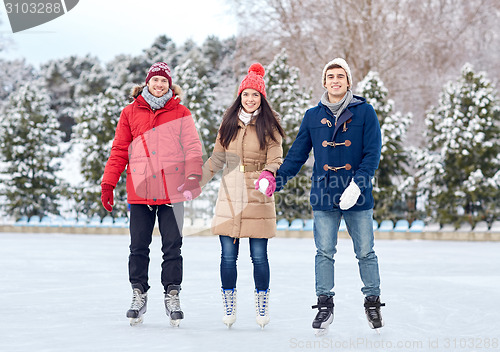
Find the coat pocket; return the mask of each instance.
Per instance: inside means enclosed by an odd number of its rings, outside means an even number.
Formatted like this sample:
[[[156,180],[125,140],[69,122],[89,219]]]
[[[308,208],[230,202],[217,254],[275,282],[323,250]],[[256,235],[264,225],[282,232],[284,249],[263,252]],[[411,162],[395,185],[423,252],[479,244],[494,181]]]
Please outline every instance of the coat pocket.
[[[147,170],[148,166],[148,162],[133,162],[129,164],[128,169],[131,177],[134,190],[137,195],[142,198],[147,199],[148,191],[148,182],[147,180],[148,174]]]
[[[184,183],[185,173],[185,167],[183,163],[162,162],[162,171],[163,187],[167,196],[171,199],[173,195],[181,193],[176,189]]]

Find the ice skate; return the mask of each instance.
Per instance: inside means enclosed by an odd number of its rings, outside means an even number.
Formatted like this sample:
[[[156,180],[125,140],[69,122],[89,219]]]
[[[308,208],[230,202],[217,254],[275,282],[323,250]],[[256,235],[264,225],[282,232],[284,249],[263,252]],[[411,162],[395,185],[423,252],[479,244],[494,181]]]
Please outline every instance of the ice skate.
[[[139,288],[133,288],[133,296],[131,306],[126,315],[130,320],[130,325],[133,326],[143,323],[143,314],[145,314],[147,310],[147,293],[143,293]]]
[[[167,289],[167,293],[165,295],[164,301],[165,303],[166,313],[170,318],[170,322],[171,326],[175,327],[179,326],[180,322],[184,317],[183,313],[180,306],[180,302],[179,293],[181,288],[180,285],[169,285]]]
[[[376,332],[380,334],[379,328],[383,327],[384,324],[380,310],[380,307],[385,306],[385,303],[381,303],[379,296],[369,296],[365,298],[364,308],[365,306],[365,313],[368,319],[368,323],[371,328],[376,330]]]
[[[256,319],[257,323],[262,329],[268,324],[270,320],[269,313],[269,299],[270,289],[263,291],[259,291],[255,290],[254,293],[255,297],[256,315]]]
[[[229,328],[235,323],[236,319],[236,289],[222,289],[222,297],[224,309],[224,315],[222,319],[223,323]]]
[[[318,312],[316,316],[313,321],[312,326],[315,331],[315,336],[321,336],[327,334],[330,325],[333,321],[333,310],[334,308],[333,297],[323,295],[319,295],[317,304],[312,306],[313,309],[318,309]]]

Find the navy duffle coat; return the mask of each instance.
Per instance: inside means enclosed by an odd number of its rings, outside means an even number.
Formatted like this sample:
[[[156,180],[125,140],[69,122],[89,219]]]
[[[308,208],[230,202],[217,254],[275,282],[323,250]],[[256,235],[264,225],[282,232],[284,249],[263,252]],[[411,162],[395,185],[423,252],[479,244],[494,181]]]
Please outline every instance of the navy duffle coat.
[[[305,114],[296,138],[277,173],[277,190],[281,190],[287,182],[296,175],[308,158],[313,148],[314,164],[311,185],[310,201],[313,209],[325,211],[339,208],[340,197],[353,178],[362,192],[357,202],[349,211],[357,211],[370,209],[374,206],[372,178],[379,164],[381,152],[381,131],[377,116],[372,106],[363,98],[355,95],[349,105],[342,113],[335,125],[335,117],[329,108],[320,102],[318,105],[308,110]]]

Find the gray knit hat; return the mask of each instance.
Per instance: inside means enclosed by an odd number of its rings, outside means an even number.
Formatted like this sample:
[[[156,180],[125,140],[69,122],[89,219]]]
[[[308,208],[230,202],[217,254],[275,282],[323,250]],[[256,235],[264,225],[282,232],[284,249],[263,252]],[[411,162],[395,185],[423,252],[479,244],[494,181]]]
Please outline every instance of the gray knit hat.
[[[334,65],[338,65],[344,69],[347,75],[347,78],[349,86],[352,90],[352,77],[350,69],[346,61],[342,58],[336,58],[331,61],[327,63],[324,67],[322,75],[322,84],[323,88],[326,82],[326,71]]]

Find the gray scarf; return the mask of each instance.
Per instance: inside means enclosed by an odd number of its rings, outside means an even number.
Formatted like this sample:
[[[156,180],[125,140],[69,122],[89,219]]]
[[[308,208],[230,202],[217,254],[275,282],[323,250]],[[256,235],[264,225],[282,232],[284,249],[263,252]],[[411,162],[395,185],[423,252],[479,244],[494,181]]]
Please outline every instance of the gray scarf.
[[[142,96],[150,106],[153,110],[157,110],[163,108],[168,101],[172,98],[173,94],[172,90],[170,88],[167,93],[160,97],[159,98],[152,95],[149,91],[147,86],[146,85],[143,89],[141,94]]]
[[[353,98],[353,94],[351,90],[349,89],[344,96],[339,102],[335,103],[330,103],[328,99],[328,93],[329,92],[325,91],[321,98],[321,103],[329,108],[335,117],[335,123],[337,123],[338,118],[351,102]]]

